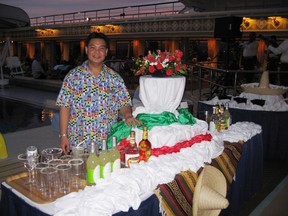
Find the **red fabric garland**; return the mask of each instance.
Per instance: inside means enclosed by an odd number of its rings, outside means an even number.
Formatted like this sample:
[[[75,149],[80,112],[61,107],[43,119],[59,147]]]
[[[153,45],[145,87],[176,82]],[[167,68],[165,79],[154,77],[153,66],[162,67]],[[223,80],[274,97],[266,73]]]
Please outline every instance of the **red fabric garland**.
[[[195,136],[189,140],[181,142],[178,143],[170,147],[166,146],[165,146],[158,148],[153,148],[152,151],[152,155],[157,156],[165,154],[174,153],[178,152],[183,148],[191,147],[193,144],[202,142],[203,141],[211,141],[212,139],[212,138],[211,134],[203,134]],[[122,139],[117,147],[117,149],[121,152],[122,152],[127,148],[129,144],[129,140],[125,139]]]

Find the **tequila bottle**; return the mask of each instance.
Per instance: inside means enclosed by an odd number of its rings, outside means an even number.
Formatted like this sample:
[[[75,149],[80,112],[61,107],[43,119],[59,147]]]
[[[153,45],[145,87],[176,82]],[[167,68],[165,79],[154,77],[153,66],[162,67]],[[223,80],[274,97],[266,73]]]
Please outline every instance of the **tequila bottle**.
[[[142,139],[139,144],[138,147],[139,145],[139,161],[143,161],[147,162],[151,155],[151,144],[149,140],[148,139],[148,129],[145,125],[143,128],[143,130]]]
[[[135,131],[132,130],[130,133],[130,145],[126,148],[125,153],[125,165],[126,167],[130,167],[130,164],[133,163],[138,162],[139,158],[139,150],[136,143],[135,138]]]

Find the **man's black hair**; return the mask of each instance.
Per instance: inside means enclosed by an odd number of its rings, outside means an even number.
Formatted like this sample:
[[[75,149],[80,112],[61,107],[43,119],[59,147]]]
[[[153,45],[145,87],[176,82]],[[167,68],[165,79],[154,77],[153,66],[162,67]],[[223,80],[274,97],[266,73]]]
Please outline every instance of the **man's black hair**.
[[[92,38],[93,39],[103,39],[105,42],[106,48],[109,48],[109,40],[108,38],[105,34],[101,33],[93,32],[89,34],[85,42],[85,45],[88,46],[88,45]]]

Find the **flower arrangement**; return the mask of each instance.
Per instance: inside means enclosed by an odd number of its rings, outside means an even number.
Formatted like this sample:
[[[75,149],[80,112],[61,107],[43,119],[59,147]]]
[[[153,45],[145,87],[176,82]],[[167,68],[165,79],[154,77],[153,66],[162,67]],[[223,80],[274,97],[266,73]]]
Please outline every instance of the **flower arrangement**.
[[[139,58],[135,62],[137,69],[135,73],[135,75],[140,75],[153,74],[157,72],[158,71],[162,71],[164,72],[166,76],[185,75],[187,74],[187,68],[186,64],[182,64],[181,61],[183,56],[183,52],[179,50],[175,50],[173,54],[169,52],[161,52],[159,49],[155,52],[157,53],[149,51],[147,56],[143,57],[143,59]]]

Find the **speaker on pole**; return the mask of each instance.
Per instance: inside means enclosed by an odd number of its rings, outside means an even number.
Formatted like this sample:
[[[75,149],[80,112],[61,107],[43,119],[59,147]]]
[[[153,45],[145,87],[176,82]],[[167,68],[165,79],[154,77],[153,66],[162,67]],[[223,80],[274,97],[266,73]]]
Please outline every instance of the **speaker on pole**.
[[[240,38],[242,37],[242,33],[240,28],[242,23],[243,18],[242,17],[238,17],[230,16],[232,17],[227,17],[215,18],[214,33],[214,38],[230,39],[233,38]]]

